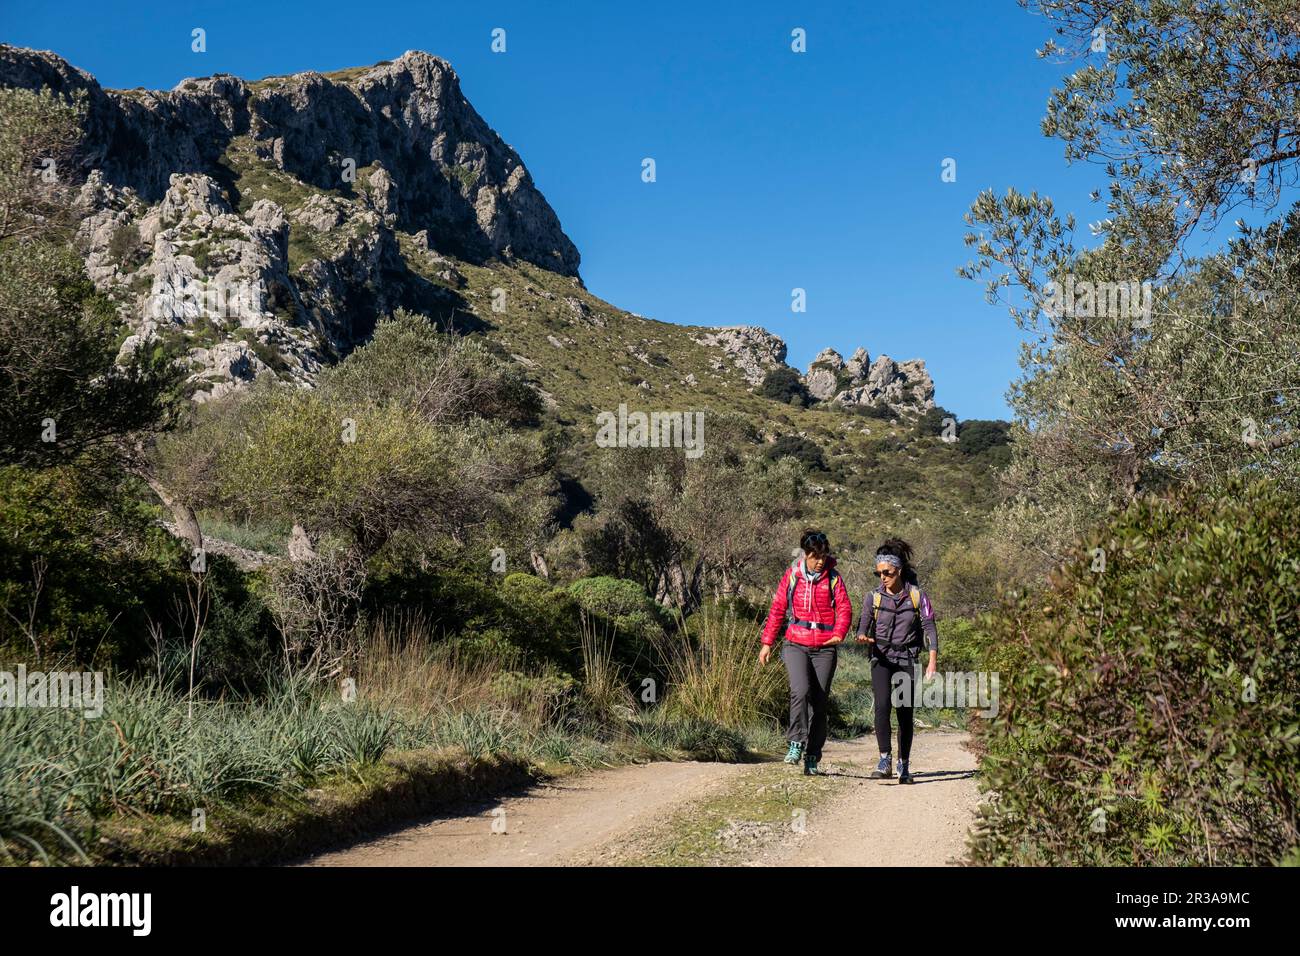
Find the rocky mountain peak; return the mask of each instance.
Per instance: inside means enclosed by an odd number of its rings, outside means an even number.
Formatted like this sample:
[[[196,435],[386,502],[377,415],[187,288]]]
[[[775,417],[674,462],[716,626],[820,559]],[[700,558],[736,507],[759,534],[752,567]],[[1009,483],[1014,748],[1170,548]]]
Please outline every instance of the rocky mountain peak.
[[[480,274],[473,288],[457,265],[538,266],[582,292],[578,253],[518,156],[466,101],[454,68],[441,58],[418,50],[372,66],[247,80],[226,74],[184,79],[168,91],[110,90],[54,54],[0,44],[0,85],[83,97],[87,111],[70,178],[81,185],[79,242],[91,281],[115,302],[131,330],[124,351],[160,338],[189,365],[195,401],[217,397],[267,372],[307,386],[322,368],[368,339],[378,319],[403,308],[462,329],[491,329]],[[899,411],[933,406],[933,385],[920,360],[900,363],[858,347],[846,361],[834,348],[819,352],[804,377],[808,392],[820,401],[846,405],[884,404]],[[753,389],[774,369],[787,369],[785,341],[757,325],[688,329],[685,334],[711,351],[704,356],[715,376],[731,368]],[[579,297],[564,296],[523,283],[524,310],[549,320],[604,327],[608,318]],[[668,362],[651,335],[628,352],[651,368]],[[679,380],[690,388],[706,373],[696,368]],[[558,348],[574,340],[548,333],[546,340]]]
[[[107,185],[132,191],[142,202],[157,203],[169,187],[172,173],[203,173],[224,186],[231,185],[231,148],[247,142],[255,156],[314,188],[347,191],[361,171],[381,166],[395,187],[390,210],[403,231],[427,230],[432,247],[470,260],[516,257],[565,275],[578,276],[580,256],[514,150],[493,131],[462,95],[457,75],[445,59],[413,50],[390,62],[328,74],[309,72],[249,82],[226,74],[182,80],[170,91],[111,91],[54,54],[0,45],[0,85],[85,94],[89,113],[78,152],[82,178],[99,169]]]

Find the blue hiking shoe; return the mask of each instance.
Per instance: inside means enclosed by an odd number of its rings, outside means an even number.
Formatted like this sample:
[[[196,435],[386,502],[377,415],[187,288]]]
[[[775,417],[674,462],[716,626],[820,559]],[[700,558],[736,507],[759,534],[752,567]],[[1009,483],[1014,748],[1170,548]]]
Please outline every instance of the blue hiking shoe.
[[[893,777],[892,764],[892,758],[890,754],[882,754],[877,767],[871,774],[872,779],[882,779]]]
[[[822,771],[819,770],[819,758],[810,756],[805,756],[803,770],[803,775],[822,775]]]
[[[800,742],[794,741],[790,743],[786,756],[783,763],[790,764],[798,764],[803,756],[804,745]]]
[[[911,784],[914,782],[912,776],[909,771],[909,760],[900,760],[898,763],[898,784]]]

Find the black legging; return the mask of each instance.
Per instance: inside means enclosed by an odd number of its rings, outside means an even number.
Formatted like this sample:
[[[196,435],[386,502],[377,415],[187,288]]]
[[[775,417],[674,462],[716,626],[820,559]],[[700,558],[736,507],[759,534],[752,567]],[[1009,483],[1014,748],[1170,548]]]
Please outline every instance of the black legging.
[[[875,730],[880,754],[889,753],[891,749],[891,698],[894,675],[901,674],[903,697],[907,706],[897,706],[899,747],[897,754],[898,760],[908,760],[913,736],[912,684],[914,675],[912,664],[891,661],[878,654],[873,656],[871,669],[874,701]]]

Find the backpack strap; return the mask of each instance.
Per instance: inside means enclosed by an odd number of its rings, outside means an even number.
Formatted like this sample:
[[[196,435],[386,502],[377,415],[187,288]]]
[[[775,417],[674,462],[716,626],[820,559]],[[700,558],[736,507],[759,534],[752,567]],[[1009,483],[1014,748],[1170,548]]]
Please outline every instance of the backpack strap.
[[[786,619],[787,623],[793,618],[793,603],[795,590],[797,583],[799,562],[797,559],[789,569],[787,589],[787,606]]]
[[[795,589],[798,581],[799,567],[798,558],[791,566],[788,577],[787,592],[787,606],[786,619],[787,625],[792,623],[810,630],[833,630],[833,625],[829,625],[802,621],[794,618],[794,610],[793,606]],[[830,604],[833,615],[836,607],[835,586],[839,579],[838,572],[832,569],[827,572],[827,579],[830,590]]]
[[[909,597],[916,614],[918,623],[920,619],[920,589],[914,586],[909,586]],[[881,604],[882,595],[880,589],[875,589],[872,594],[872,617],[873,623],[878,618],[878,614]]]

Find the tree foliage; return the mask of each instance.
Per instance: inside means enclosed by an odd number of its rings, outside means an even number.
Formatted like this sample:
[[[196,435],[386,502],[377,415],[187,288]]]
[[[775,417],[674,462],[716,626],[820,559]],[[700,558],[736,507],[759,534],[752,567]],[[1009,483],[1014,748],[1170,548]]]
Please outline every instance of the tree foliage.
[[[594,572],[637,581],[658,601],[690,610],[698,606],[706,593],[735,594],[745,582],[767,577],[772,556],[779,562],[785,557],[789,522],[799,511],[803,468],[789,456],[774,462],[759,453],[761,446],[754,431],[741,419],[710,415],[704,453],[693,461],[675,449],[605,449],[601,455],[596,485],[601,508],[597,515],[576,523],[586,564]]]
[[[984,277],[990,302],[1004,301],[1024,335],[1020,377],[1009,398],[1016,415],[1013,461],[1005,476],[1011,496],[1000,523],[1046,567],[1109,509],[1173,482],[1211,480],[1259,469],[1292,480],[1297,473],[1300,326],[1295,321],[1300,255],[1300,213],[1294,208],[1258,227],[1238,223],[1238,233],[1223,249],[1195,258],[1187,254],[1188,235],[1240,205],[1268,218],[1297,168],[1295,71],[1300,58],[1295,16],[1286,5],[1271,2],[1167,0],[1047,1],[1034,4],[1060,31],[1043,53],[1080,56],[1084,61],[1052,97],[1043,131],[1064,140],[1067,158],[1100,163],[1109,179],[1105,217],[1092,227],[1098,240],[1090,246],[1076,241],[1073,216],[1060,217],[1050,198],[1011,190],[1002,198],[983,192],[967,214],[976,259],[959,271],[969,278]],[[1065,288],[1082,290],[1078,299],[1061,298]],[[1093,51],[1092,39],[1104,39],[1104,50]]]
[[[766,397],[782,403],[790,403],[797,398],[801,404],[807,404],[811,398],[798,372],[794,369],[787,366],[779,366],[768,371],[760,384],[759,392]]]
[[[545,433],[511,426],[536,415],[536,394],[475,343],[440,334],[422,317],[401,315],[378,325],[373,341],[321,376],[316,389],[305,390],[268,381],[199,412],[193,429],[160,443],[160,462],[170,486],[181,490],[194,505],[214,507],[234,516],[258,518],[287,516],[315,535],[341,534],[368,556],[397,538],[417,546],[448,538],[461,544],[493,523],[544,528],[550,506],[552,443]]]
[[[115,361],[124,329],[111,302],[95,290],[73,245],[74,195],[67,180],[84,107],[42,92],[0,88],[0,463],[41,467],[83,459],[87,454],[118,450],[139,434],[167,425],[179,374],[164,360],[143,349]]]

